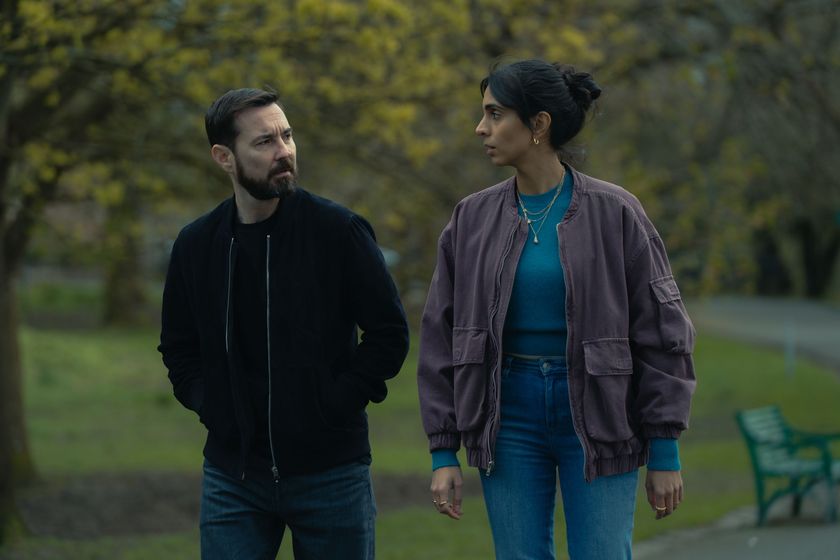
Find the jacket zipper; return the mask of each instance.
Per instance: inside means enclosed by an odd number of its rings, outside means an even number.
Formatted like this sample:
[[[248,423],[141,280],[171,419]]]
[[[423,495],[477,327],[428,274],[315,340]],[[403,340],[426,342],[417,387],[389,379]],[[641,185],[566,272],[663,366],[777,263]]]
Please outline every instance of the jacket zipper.
[[[272,386],[271,363],[270,305],[270,233],[266,237],[266,325],[267,347],[267,364],[268,386],[268,426],[269,444],[272,462],[271,470],[274,478],[275,483],[279,483],[279,472],[276,463],[275,451],[273,445],[272,422]]]
[[[571,327],[572,323],[569,319],[569,302],[571,293],[569,280],[570,274],[567,264],[564,260],[563,255],[564,254],[560,231],[561,224],[556,225],[556,232],[558,239],[559,260],[560,260],[566,286],[566,295],[565,308],[567,328],[567,338],[566,359],[567,371],[572,372],[569,349],[572,345],[572,331]],[[589,462],[589,455],[586,441],[582,436],[575,418],[575,410],[572,395],[572,377],[569,375],[569,403],[572,414],[572,421],[574,429],[579,440],[584,454],[583,471],[584,480],[589,481],[587,474],[587,466]]]
[[[494,443],[493,432],[498,421],[498,402],[500,398],[498,386],[496,382],[495,372],[500,370],[502,358],[497,338],[494,334],[495,320],[497,314],[501,303],[501,279],[507,258],[510,253],[515,235],[520,223],[518,216],[516,226],[512,229],[502,257],[498,275],[496,279],[496,293],[500,296],[491,312],[489,333],[496,355],[496,365],[490,376],[491,385],[490,389],[493,396],[490,423],[487,433],[487,440],[486,447],[489,453],[489,457],[488,466],[485,472],[485,476],[491,476],[494,466],[493,452]]]
[[[226,354],[229,354],[229,329],[230,309],[231,295],[232,273],[233,246],[235,238],[232,237],[229,244],[228,265],[228,274],[226,307],[225,326],[225,346]]]

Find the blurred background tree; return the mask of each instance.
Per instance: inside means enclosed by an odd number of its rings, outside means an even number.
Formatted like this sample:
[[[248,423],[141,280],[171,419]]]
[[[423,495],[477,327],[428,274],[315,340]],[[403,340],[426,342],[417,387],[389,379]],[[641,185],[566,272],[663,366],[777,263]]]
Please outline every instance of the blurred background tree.
[[[840,21],[833,3],[812,0],[727,2],[708,0],[697,2],[639,2],[628,10],[626,20],[640,42],[624,56],[628,62],[612,82],[619,88],[613,100],[620,98],[630,110],[611,115],[602,140],[613,149],[620,175],[663,218],[656,221],[674,249],[675,267],[692,293],[755,292],[765,295],[803,295],[815,299],[829,296],[840,250],[840,160],[836,156],[839,135],[838,25]]]
[[[473,131],[481,112],[478,83],[494,60],[536,57],[572,63],[592,73],[605,90],[594,119],[575,146],[578,168],[625,186],[640,197],[669,246],[676,274],[687,293],[752,292],[827,298],[837,289],[832,277],[840,248],[840,190],[838,186],[838,54],[836,8],[830,0],[668,2],[653,0],[431,0],[421,3],[398,0],[3,0],[0,24],[0,513],[0,526],[11,513],[13,487],[34,477],[22,412],[17,284],[25,269],[91,270],[102,292],[101,321],[111,324],[134,324],[152,319],[168,247],[180,227],[230,193],[226,178],[211,164],[203,130],[203,113],[212,100],[235,86],[272,87],[278,91],[296,132],[303,186],[352,207],[372,220],[381,244],[400,256],[393,271],[412,317],[421,309],[433,265],[437,237],[457,200],[510,174],[487,164]]]

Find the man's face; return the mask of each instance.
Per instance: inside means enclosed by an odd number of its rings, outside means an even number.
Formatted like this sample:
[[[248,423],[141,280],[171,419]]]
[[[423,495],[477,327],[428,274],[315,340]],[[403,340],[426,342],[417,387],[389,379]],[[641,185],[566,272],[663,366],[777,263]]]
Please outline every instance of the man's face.
[[[282,109],[275,104],[248,109],[238,114],[236,118],[236,125],[239,132],[234,144],[233,151],[235,159],[235,180],[241,186],[254,198],[260,200],[268,200],[282,197],[294,190],[297,177],[296,148],[289,123]]]

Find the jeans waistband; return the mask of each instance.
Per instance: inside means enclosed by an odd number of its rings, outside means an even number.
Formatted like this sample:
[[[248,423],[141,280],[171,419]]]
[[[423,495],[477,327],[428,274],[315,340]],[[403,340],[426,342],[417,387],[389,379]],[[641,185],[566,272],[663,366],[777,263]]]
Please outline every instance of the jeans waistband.
[[[567,373],[567,364],[565,356],[526,356],[514,354],[504,354],[502,362],[504,368],[509,368],[518,372],[539,374],[544,375],[560,375],[565,376]]]

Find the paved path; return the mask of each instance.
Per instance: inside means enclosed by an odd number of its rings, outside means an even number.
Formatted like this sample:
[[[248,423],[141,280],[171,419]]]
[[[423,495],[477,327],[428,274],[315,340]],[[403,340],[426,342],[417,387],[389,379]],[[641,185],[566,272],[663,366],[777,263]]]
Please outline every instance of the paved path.
[[[827,524],[820,521],[819,511],[805,512],[807,500],[803,504],[804,521],[780,521],[786,518],[786,511],[780,511],[776,522],[764,528],[754,528],[755,508],[747,508],[730,513],[713,526],[674,532],[634,544],[634,559],[642,560],[840,560],[840,523]],[[807,301],[728,297],[689,302],[689,311],[698,330],[780,348],[784,351],[791,365],[804,355],[840,373],[840,308]],[[786,510],[789,506],[781,501],[770,511]]]
[[[688,302],[689,312],[698,330],[734,337],[745,341],[774,346],[784,350],[789,359],[806,356],[840,372],[840,307],[801,300],[781,300],[765,298],[749,298],[727,297]]]
[[[634,559],[639,560],[821,560],[840,560],[840,525],[814,525],[788,525],[766,528],[749,528],[725,531],[715,531],[696,536],[688,535],[684,536],[677,542],[675,538],[666,546],[646,552],[638,549],[634,550]]]

